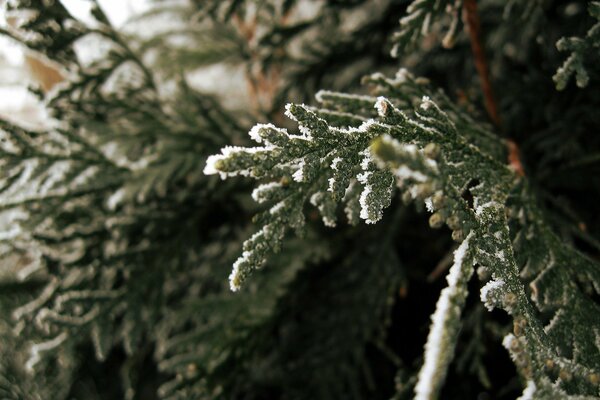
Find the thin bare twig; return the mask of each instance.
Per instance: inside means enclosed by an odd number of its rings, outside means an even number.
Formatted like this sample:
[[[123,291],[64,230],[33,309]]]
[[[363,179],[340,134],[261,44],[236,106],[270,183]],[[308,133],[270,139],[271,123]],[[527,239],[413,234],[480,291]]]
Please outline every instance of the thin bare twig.
[[[485,108],[490,118],[496,126],[500,126],[501,122],[498,112],[493,90],[490,79],[488,66],[481,39],[481,29],[476,0],[464,0],[463,5],[463,16],[468,32],[470,38],[471,46],[475,61],[475,66],[481,81],[482,88],[484,96]]]

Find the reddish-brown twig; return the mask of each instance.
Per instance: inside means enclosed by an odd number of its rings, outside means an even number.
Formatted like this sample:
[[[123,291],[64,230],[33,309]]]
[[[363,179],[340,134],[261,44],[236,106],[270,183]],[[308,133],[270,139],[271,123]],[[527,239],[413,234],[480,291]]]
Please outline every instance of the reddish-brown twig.
[[[488,65],[481,40],[481,29],[476,0],[464,0],[463,5],[463,18],[469,34],[476,69],[480,78],[484,97],[485,107],[490,118],[496,126],[500,126],[500,119],[489,75]]]

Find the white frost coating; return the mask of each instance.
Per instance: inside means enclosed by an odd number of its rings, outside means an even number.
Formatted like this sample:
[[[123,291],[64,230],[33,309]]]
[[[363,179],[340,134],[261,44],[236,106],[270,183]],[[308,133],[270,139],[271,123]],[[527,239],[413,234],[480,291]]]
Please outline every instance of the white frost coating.
[[[421,29],[421,34],[424,36],[428,34],[430,26],[431,20],[431,13],[427,13],[423,22]]]
[[[336,221],[326,216],[323,216],[322,219],[323,222],[326,227],[336,228]]]
[[[332,169],[337,171],[338,169],[338,165],[342,160],[343,159],[339,157],[335,157],[332,161],[330,166],[331,166]]]
[[[248,251],[244,251],[241,257],[238,258],[233,265],[232,271],[229,276],[230,291],[235,292],[241,288],[240,283],[240,265],[244,262],[248,260],[251,254],[252,253]]]
[[[26,370],[32,372],[34,367],[41,359],[40,354],[42,352],[50,350],[57,347],[66,340],[68,336],[66,332],[65,332],[48,341],[32,345],[30,351],[30,356],[25,366]]]
[[[70,169],[71,165],[71,161],[59,161],[52,165],[47,172],[47,178],[43,182],[39,189],[39,193],[43,195],[48,193],[54,186],[57,183],[64,180],[66,174]]]
[[[360,100],[372,103],[374,99],[373,97],[365,95],[353,94],[342,93],[325,90],[320,90],[316,93],[315,97],[317,101],[322,103],[324,100],[323,96],[333,96],[337,98],[342,98],[352,100]]]
[[[460,294],[457,285],[461,275],[465,256],[469,248],[469,243],[474,232],[470,232],[466,238],[457,249],[454,253],[454,261],[447,277],[448,285],[442,292],[436,305],[436,309],[432,317],[432,323],[425,347],[425,358],[423,366],[420,371],[418,377],[418,381],[415,387],[415,400],[431,400],[437,395],[435,386],[445,376],[447,365],[446,364],[447,357],[448,347],[454,344],[448,343],[447,330],[446,330],[449,317],[456,305],[452,303],[452,298]]]
[[[416,145],[410,144],[400,144],[401,148],[406,152],[411,153],[409,154],[414,155],[418,152],[418,148]],[[395,140],[388,135],[387,136],[389,139],[389,141],[394,141],[394,143],[398,143]]]
[[[359,199],[359,203],[361,207],[360,214],[360,218],[366,220],[364,221],[368,224],[373,224],[377,222],[378,221],[371,220],[369,217],[367,198],[371,192],[372,190],[371,186],[370,185],[366,185],[363,190]]]
[[[436,171],[437,173],[438,169],[437,162],[434,160],[429,158],[425,158],[425,162],[428,167],[434,171]]]
[[[114,211],[119,204],[121,203],[124,198],[125,194],[125,190],[124,188],[120,188],[115,192],[107,199],[107,203],[106,203],[109,210]]]
[[[270,123],[266,123],[268,124],[257,124],[249,131],[249,135],[251,139],[258,143],[263,143],[263,139],[260,135],[260,131],[263,130],[278,130],[278,128],[274,125]]]
[[[240,170],[227,172],[219,171],[216,167],[216,163],[219,161],[224,160],[236,153],[255,154],[261,152],[267,152],[273,149],[275,146],[270,146],[246,148],[238,146],[226,146],[221,150],[222,154],[212,155],[208,157],[203,173],[207,175],[219,174],[222,180],[230,176],[250,176],[251,174],[249,170]]]
[[[312,206],[317,206],[319,203],[323,195],[321,192],[316,192],[312,194],[309,200],[310,204],[314,205]]]
[[[511,334],[507,334],[509,335],[505,336],[502,342],[503,346],[507,349],[510,349],[514,340],[515,340],[515,336]]]
[[[328,179],[328,189],[326,189],[330,192],[334,192],[334,188],[336,180],[333,177]]]
[[[366,171],[367,170],[369,169],[371,162],[372,164],[373,159],[370,152],[368,151],[364,151],[359,153],[359,154],[364,156],[364,158],[362,160],[360,165],[362,169]]]
[[[395,76],[395,80],[393,80],[397,83],[403,83],[407,81],[409,77],[413,77],[412,76],[409,71],[405,68],[400,68],[402,69],[399,69]]]
[[[475,213],[477,217],[481,216],[482,213],[487,209],[493,207],[501,207],[501,206],[498,202],[492,201],[486,203],[485,204],[479,205],[476,208]]]
[[[291,103],[289,103],[285,105],[285,110],[284,115],[290,119],[294,121],[297,121],[296,117],[291,113],[290,108],[291,108],[293,104]]]
[[[251,196],[256,203],[261,203],[265,201],[265,194],[270,191],[282,187],[282,184],[278,182],[271,182],[269,183],[261,184],[256,188],[252,192]]]
[[[377,110],[378,114],[380,117],[384,117],[387,115],[388,111],[388,106],[386,98],[382,96],[379,96],[376,101],[374,106]]]
[[[87,168],[75,178],[72,182],[71,187],[77,187],[79,186],[87,183],[100,172],[100,168],[99,167],[94,165]]]
[[[503,262],[507,260],[506,259],[505,254],[503,250],[500,250],[496,252],[495,255],[496,258]]]
[[[537,388],[535,382],[531,380],[529,380],[525,389],[522,395],[516,400],[534,400],[534,396],[537,390]]]
[[[415,171],[411,169],[405,165],[400,166],[400,167],[393,171],[394,175],[402,182],[408,179],[411,179],[418,182],[426,182],[429,178],[420,171]]]
[[[454,261],[452,266],[447,277],[448,287],[454,287],[457,285],[460,275],[461,267],[463,263],[464,258],[469,248],[469,243],[472,236],[474,232],[470,232],[468,236],[454,252]]]
[[[311,139],[312,137],[310,130],[305,126],[300,123],[299,123],[298,128],[302,134],[304,139]],[[285,107],[285,113],[284,113],[287,117],[296,122],[300,122],[298,120],[291,112],[290,109],[293,105],[292,103],[288,103]],[[307,108],[306,104],[301,104],[300,107]]]
[[[3,241],[8,240],[14,238],[18,236],[22,233],[22,228],[18,225],[14,225],[9,229],[0,231],[0,241]]]
[[[432,201],[432,197],[427,197],[424,201],[427,211],[432,212],[434,212],[433,202]]]
[[[204,175],[211,175],[219,173],[222,179],[226,178],[226,174],[217,170],[215,166],[217,162],[226,158],[222,155],[210,155],[206,161],[206,165],[203,171]]]
[[[373,220],[369,218],[369,209],[367,199],[372,191],[372,185],[368,184],[369,178],[372,174],[369,170],[357,175],[357,180],[365,186],[359,198],[359,203],[361,207],[359,216],[368,224],[375,224],[378,220]],[[369,154],[365,154],[365,157],[361,163],[361,167],[365,170],[369,168],[369,165],[371,161],[371,158]]]
[[[422,101],[420,105],[420,108],[426,111],[427,110],[433,105],[433,103],[428,96],[423,96],[422,99]]]
[[[491,296],[505,285],[505,282],[501,279],[496,280],[491,280],[485,285],[481,288],[480,295],[481,300],[484,304],[488,311],[492,311],[495,307],[495,301]]]
[[[304,173],[303,171],[306,164],[305,163],[304,159],[301,159],[298,165],[298,169],[296,170],[292,176],[293,180],[297,182],[303,182],[304,180]]]
[[[259,134],[260,130],[265,126],[261,124],[256,124],[258,125],[253,126],[249,132],[249,135],[251,139],[258,143],[262,143],[262,139]]]
[[[284,207],[285,203],[284,201],[280,201],[272,207],[271,208],[269,211],[271,215],[275,215],[277,213]]]

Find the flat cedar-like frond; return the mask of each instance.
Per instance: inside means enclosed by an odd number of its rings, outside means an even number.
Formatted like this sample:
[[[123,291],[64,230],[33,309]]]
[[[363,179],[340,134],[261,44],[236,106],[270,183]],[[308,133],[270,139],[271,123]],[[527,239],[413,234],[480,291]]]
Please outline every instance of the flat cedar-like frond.
[[[0,37],[23,48],[27,65],[47,68],[53,75],[28,91],[44,111],[31,125],[7,113],[0,117],[0,398],[14,400],[112,399],[213,400],[459,399],[480,397],[534,399],[591,399],[600,397],[600,218],[595,197],[600,193],[599,93],[595,88],[600,41],[600,3],[596,0],[330,0],[191,0],[139,2],[150,7],[117,28],[99,1],[0,0]],[[76,17],[75,3],[86,4],[90,15]],[[28,75],[20,70],[8,79],[11,85]],[[101,2],[124,11],[129,2]],[[1,55],[0,71],[15,71]],[[483,122],[483,102],[494,125]],[[579,88],[566,88],[572,77]]]
[[[174,301],[182,292],[166,288],[187,263],[193,263],[207,251],[200,244],[211,246],[201,227],[209,224],[206,211],[198,205],[212,203],[227,190],[212,190],[200,171],[206,157],[198,156],[226,143],[227,136],[240,128],[214,100],[195,91],[182,79],[174,84],[170,97],[161,97],[146,65],[111,26],[99,8],[92,9],[101,27],[95,30],[79,26],[78,35],[68,36],[69,29],[78,24],[58,2],[22,2],[17,9],[32,17],[11,37],[45,54],[63,66],[67,77],[42,97],[51,117],[42,128],[28,129],[0,119],[0,216],[3,227],[11,227],[0,236],[0,261],[3,266],[18,263],[8,283],[25,286],[32,281],[39,283],[36,294],[11,312],[17,334],[26,334],[32,342],[18,344],[29,349],[24,365],[30,373],[36,369],[48,372],[53,360],[63,360],[65,374],[77,364],[71,348],[84,341],[92,341],[97,360],[105,360],[116,345],[121,343],[130,357],[143,351],[143,344],[154,336],[146,330],[160,318],[160,301]],[[103,59],[82,61],[75,50],[85,39],[107,50]],[[59,49],[48,38],[47,28],[56,31],[63,47]],[[220,232],[220,243],[237,240],[231,229]],[[2,331],[3,340],[13,340],[12,335]],[[184,215],[177,212],[177,208],[190,210]]]
[[[403,193],[403,198],[421,200],[433,214],[429,220],[431,227],[450,226],[454,240],[461,242],[448,275],[448,286],[440,295],[425,350],[425,360],[415,388],[417,399],[436,398],[446,375],[461,324],[461,311],[468,293],[467,284],[476,267],[488,281],[481,291],[482,300],[490,310],[496,307],[506,310],[514,319],[514,332],[506,337],[504,342],[520,372],[530,382],[527,391],[563,396],[593,395],[597,393],[600,353],[594,339],[597,333],[587,327],[598,326],[597,303],[590,297],[598,293],[599,265],[569,246],[562,244],[549,228],[526,181],[510,169],[503,158],[505,144],[458,110],[450,108],[447,114],[435,102],[435,95],[418,98],[425,87],[404,70],[393,80],[376,75],[367,80],[377,84],[376,97],[321,93],[317,97],[328,109],[289,105],[287,115],[299,124],[300,134],[291,134],[272,125],[257,125],[249,134],[262,148],[229,147],[209,159],[204,173],[218,173],[224,178],[239,175],[249,176],[263,182],[253,193],[254,200],[271,205],[258,219],[262,229],[244,244],[244,253],[235,264],[230,279],[232,289],[237,290],[253,270],[261,267],[273,251],[278,251],[288,228],[300,229],[304,223],[304,208],[307,201],[317,207],[326,225],[335,225],[338,203],[344,204],[350,216],[358,215],[368,223],[378,222],[389,204],[396,181]],[[472,144],[475,131],[481,144]],[[438,94],[442,104],[445,96]]]
[[[599,21],[594,24],[583,38],[577,37],[562,38],[555,44],[560,52],[570,52],[569,56],[553,77],[555,83],[558,90],[565,89],[570,79],[575,75],[575,81],[578,87],[582,88],[588,85],[590,78],[587,67],[598,61],[598,55],[600,52],[600,2],[596,1],[590,1],[588,7],[589,14],[595,19]]]
[[[443,41],[444,45],[448,47],[452,46],[459,21],[459,10],[461,6],[461,1],[451,0],[414,0],[407,8],[407,15],[400,20],[400,30],[394,34],[393,39],[394,46],[392,49],[392,55],[396,57],[409,50],[415,47],[419,38],[430,33],[432,25],[442,16],[446,13],[450,14],[452,19],[450,27]]]

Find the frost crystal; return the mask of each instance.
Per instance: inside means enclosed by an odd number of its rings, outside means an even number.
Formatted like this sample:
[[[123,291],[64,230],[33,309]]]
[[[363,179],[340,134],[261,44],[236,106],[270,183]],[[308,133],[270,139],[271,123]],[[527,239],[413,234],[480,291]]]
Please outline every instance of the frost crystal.
[[[305,166],[305,161],[303,160],[301,160],[298,165],[298,169],[296,170],[292,176],[293,180],[297,182],[303,182],[304,178],[304,172],[303,170]]]
[[[525,389],[522,395],[516,400],[534,400],[535,398],[534,396],[537,390],[537,388],[535,382],[531,380],[529,380]]]
[[[491,280],[485,285],[481,288],[480,295],[481,300],[489,311],[492,311],[494,308],[499,306],[502,297],[504,293],[503,288],[505,284],[501,278],[497,280]]]
[[[461,309],[467,295],[466,284],[473,272],[472,259],[467,254],[473,233],[471,232],[454,253],[454,261],[447,277],[448,287],[443,289],[436,305],[436,309],[431,318],[432,322],[425,349],[425,358],[424,363],[420,371],[415,389],[415,400],[428,400],[436,397],[439,389],[445,377],[447,367],[451,360],[456,335],[458,334]]]

